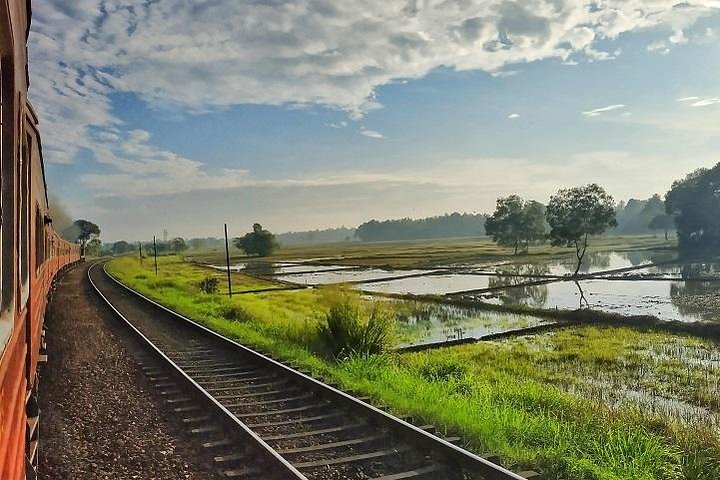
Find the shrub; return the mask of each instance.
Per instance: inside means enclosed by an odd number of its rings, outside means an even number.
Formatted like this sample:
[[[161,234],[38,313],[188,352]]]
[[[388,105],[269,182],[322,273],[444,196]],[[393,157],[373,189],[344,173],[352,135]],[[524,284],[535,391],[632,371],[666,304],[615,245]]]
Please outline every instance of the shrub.
[[[201,292],[208,294],[212,294],[217,293],[219,285],[219,278],[211,276],[207,276],[200,281],[198,286]]]
[[[467,364],[453,359],[436,359],[431,361],[429,360],[420,367],[419,372],[421,376],[431,381],[447,381],[453,379],[460,379],[468,373],[469,369]]]
[[[362,304],[357,296],[346,292],[341,292],[336,300],[332,303],[328,312],[318,326],[318,339],[325,350],[335,358],[342,358],[357,355],[368,355],[381,353],[390,347],[395,319],[391,311],[386,305],[374,304],[370,308]]]
[[[253,319],[252,317],[245,309],[238,305],[233,304],[221,307],[221,313],[222,317],[230,321],[235,322],[247,322]]]

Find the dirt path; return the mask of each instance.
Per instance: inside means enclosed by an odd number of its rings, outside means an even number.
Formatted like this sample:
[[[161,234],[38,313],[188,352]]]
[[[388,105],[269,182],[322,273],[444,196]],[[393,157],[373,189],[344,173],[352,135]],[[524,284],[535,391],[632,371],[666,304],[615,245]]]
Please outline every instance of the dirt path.
[[[124,332],[105,306],[99,303],[87,281],[87,264],[68,272],[61,282],[50,306],[47,318],[49,363],[41,368],[40,386],[41,428],[40,479],[114,479],[213,479],[212,456],[202,448],[199,439],[192,437],[183,429],[179,419],[166,413],[160,397],[130,357],[135,341]]]

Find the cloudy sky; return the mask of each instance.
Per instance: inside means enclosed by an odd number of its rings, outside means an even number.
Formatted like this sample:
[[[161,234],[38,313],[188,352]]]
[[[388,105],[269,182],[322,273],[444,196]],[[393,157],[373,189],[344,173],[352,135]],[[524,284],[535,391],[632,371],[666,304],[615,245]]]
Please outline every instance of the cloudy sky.
[[[674,179],[720,159],[720,0],[671,0],[310,0],[35,0],[30,46],[31,100],[40,115],[49,188],[74,214],[100,223],[106,240],[149,238],[166,227],[172,236],[219,235],[226,220],[236,234],[258,221],[276,231],[348,225],[354,226],[370,218],[420,217],[454,211],[490,211],[497,196],[517,193],[543,202],[560,187],[599,181],[619,200],[665,191]]]

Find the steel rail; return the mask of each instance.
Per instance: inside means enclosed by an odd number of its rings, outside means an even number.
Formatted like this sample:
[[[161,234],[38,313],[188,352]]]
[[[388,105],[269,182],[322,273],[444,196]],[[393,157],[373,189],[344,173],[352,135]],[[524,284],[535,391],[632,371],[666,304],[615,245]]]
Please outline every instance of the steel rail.
[[[244,353],[259,362],[273,367],[283,372],[293,379],[307,385],[313,390],[346,406],[391,429],[410,443],[423,445],[439,457],[439,461],[445,461],[449,465],[459,465],[471,473],[481,474],[486,480],[526,480],[526,478],[411,424],[332,386],[324,383],[268,356],[222,335],[158,303],[119,281],[108,272],[105,263],[102,269],[106,276],[116,284],[146,302],[163,311],[201,333]],[[154,349],[193,385],[199,390],[227,415],[231,416],[264,448],[273,452],[273,456],[298,475],[294,478],[306,478],[287,461],[194,381],[178,367],[163,353],[153,345]],[[147,338],[140,332],[111,306],[140,336]],[[109,303],[104,296],[100,294]]]
[[[87,276],[90,284],[103,301],[107,304],[117,317],[121,319],[155,356],[159,358],[166,366],[170,368],[174,375],[180,379],[195,392],[224,419],[236,427],[236,433],[251,441],[256,448],[259,454],[271,463],[271,468],[277,469],[280,474],[287,475],[282,478],[290,478],[300,480],[309,480],[283,457],[279,454],[254,432],[195,381],[125,317],[120,311],[116,309],[108,299],[100,290],[92,279],[91,272],[100,262],[96,262],[88,270]],[[109,278],[122,285],[109,275],[103,265],[103,270]]]

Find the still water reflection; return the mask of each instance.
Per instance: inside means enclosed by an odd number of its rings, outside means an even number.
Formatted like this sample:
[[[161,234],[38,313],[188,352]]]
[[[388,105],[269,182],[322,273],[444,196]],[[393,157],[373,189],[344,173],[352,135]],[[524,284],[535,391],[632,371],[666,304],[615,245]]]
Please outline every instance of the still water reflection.
[[[395,309],[398,313],[397,323],[401,346],[405,346],[481,337],[486,335],[514,330],[551,323],[547,320],[529,315],[524,315],[490,312],[475,308],[428,302],[404,301],[393,301]]]
[[[720,321],[720,282],[645,280],[610,280],[594,279],[577,282],[561,281],[529,287],[525,286],[474,296],[474,298],[491,303],[505,305],[552,309],[570,309],[587,308],[626,315],[652,315],[664,320],[693,321]]]

